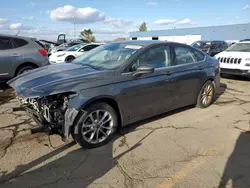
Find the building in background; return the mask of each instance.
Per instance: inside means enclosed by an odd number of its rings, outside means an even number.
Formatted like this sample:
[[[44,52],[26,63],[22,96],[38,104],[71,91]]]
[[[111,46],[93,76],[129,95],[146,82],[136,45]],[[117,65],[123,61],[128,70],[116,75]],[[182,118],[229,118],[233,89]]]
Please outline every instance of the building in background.
[[[130,40],[154,40],[171,41],[183,43],[187,44],[191,44],[196,41],[201,40],[223,40],[229,42],[234,42],[245,39],[250,39],[250,24],[236,24],[234,25],[211,26],[207,27],[185,28],[177,29],[159,30],[143,32],[130,32],[129,35]]]

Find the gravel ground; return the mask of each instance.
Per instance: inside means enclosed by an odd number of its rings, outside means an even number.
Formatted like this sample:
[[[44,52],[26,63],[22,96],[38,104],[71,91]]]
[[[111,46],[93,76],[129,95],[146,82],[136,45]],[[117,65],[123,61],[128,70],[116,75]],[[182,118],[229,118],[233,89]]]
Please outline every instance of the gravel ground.
[[[135,188],[171,188],[211,188],[215,187],[244,188],[250,187],[250,136],[249,132],[250,104],[250,87],[249,80],[234,77],[221,79],[222,84],[215,103],[207,109],[202,109],[187,107],[133,124],[121,129],[112,142],[100,148],[89,150],[84,150],[72,142],[63,143],[58,135],[49,137],[43,134],[30,135],[29,130],[34,124],[24,111],[20,111],[18,102],[12,90],[8,89],[0,93],[0,187],[15,188],[40,187],[45,188],[56,187],[65,188],[63,187],[118,188],[128,187]]]

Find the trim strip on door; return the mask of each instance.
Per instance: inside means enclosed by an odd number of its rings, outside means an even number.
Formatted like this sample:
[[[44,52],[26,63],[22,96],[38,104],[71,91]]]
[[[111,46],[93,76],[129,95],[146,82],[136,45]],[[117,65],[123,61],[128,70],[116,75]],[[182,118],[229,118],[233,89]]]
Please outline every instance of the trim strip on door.
[[[8,75],[10,73],[0,73],[0,76]]]

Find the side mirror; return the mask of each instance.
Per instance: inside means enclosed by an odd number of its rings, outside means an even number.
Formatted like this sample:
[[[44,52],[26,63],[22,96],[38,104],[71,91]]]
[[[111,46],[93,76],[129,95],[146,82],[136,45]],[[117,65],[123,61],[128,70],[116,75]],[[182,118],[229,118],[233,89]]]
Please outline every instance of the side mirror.
[[[139,76],[143,74],[147,74],[152,73],[154,72],[154,68],[153,68],[149,66],[141,66],[139,67],[138,67],[136,71],[133,75],[134,76]]]

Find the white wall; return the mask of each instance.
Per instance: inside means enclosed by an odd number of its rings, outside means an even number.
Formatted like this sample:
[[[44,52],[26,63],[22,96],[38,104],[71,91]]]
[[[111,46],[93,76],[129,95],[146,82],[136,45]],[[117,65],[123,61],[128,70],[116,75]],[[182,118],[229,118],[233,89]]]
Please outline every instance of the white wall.
[[[159,36],[159,40],[164,41],[169,41],[182,43],[186,44],[190,44],[189,45],[196,41],[201,40],[201,35],[185,35],[181,36]]]
[[[138,37],[137,40],[152,40],[152,37]]]

